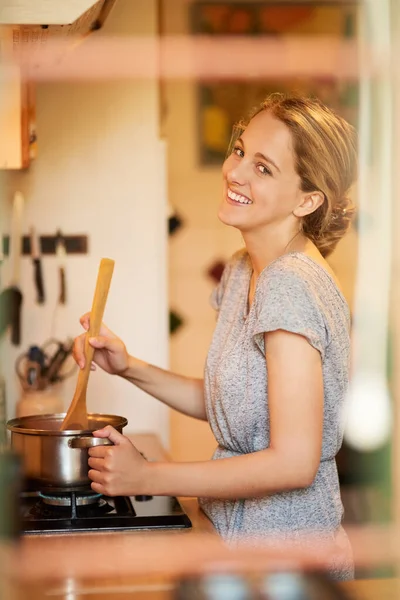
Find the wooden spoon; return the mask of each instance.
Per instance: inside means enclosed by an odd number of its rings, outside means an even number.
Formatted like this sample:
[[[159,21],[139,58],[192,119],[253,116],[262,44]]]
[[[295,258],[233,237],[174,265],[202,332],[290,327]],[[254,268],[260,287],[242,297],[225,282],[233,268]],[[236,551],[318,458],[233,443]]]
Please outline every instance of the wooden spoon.
[[[95,349],[90,345],[88,341],[90,337],[95,337],[99,335],[105,307],[114,267],[114,260],[103,258],[100,263],[97,280],[90,317],[90,324],[89,329],[85,338],[85,346],[84,350],[85,358],[85,366],[79,372],[75,393],[67,413],[59,430],[88,430],[88,420],[86,404],[86,394],[91,365]]]

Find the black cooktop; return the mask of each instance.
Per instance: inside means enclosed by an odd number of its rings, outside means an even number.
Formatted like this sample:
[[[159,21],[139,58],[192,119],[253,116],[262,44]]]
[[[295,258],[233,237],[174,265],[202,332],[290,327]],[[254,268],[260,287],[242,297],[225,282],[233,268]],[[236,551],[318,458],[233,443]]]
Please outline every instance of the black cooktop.
[[[91,492],[80,494],[76,492],[52,493],[29,492],[21,494],[20,505],[20,518],[21,534],[59,534],[64,533],[116,531],[155,529],[176,529],[191,528],[191,522],[176,498],[167,496],[153,496],[109,497]]]

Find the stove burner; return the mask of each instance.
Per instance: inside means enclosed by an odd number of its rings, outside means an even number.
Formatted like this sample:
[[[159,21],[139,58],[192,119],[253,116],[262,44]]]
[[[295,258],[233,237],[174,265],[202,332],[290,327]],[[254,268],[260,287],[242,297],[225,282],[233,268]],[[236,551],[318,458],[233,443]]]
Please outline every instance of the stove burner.
[[[39,492],[36,497],[40,499],[31,507],[29,514],[31,518],[38,519],[65,519],[67,518],[72,520],[92,518],[102,516],[113,511],[113,507],[107,502],[105,497],[94,492],[90,493],[77,492],[58,492],[54,494]]]
[[[59,534],[66,533],[135,530],[160,529],[179,529],[191,527],[190,520],[183,510],[176,498],[164,496],[146,497],[137,496],[127,497],[110,497],[83,490],[68,492],[64,490],[48,490],[40,492],[26,492],[21,494],[21,501],[20,512],[22,533],[33,534]]]
[[[39,492],[39,496],[42,500],[44,504],[54,506],[70,507],[72,504],[72,494],[67,492],[65,493],[58,493],[54,495],[47,494]],[[86,506],[96,504],[101,499],[101,494],[97,493],[81,493],[75,495],[75,506]]]

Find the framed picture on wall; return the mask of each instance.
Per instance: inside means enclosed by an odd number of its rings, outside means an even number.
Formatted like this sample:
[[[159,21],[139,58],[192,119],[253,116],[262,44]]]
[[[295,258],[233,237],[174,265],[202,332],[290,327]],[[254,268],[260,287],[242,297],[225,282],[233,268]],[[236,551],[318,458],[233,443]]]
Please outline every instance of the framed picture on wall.
[[[198,112],[198,150],[200,164],[204,166],[221,165],[226,156],[234,124],[272,92],[292,92],[318,97],[355,125],[357,124],[358,92],[358,82],[341,79],[339,74],[332,74],[332,77],[323,78],[311,77],[262,79],[236,80],[203,80],[197,84]],[[357,13],[358,9],[356,1],[317,2],[289,0],[284,2],[273,1],[263,2],[198,1],[191,5],[190,21],[192,34],[214,36],[254,36],[305,37],[326,36],[347,40],[356,38],[358,27]]]

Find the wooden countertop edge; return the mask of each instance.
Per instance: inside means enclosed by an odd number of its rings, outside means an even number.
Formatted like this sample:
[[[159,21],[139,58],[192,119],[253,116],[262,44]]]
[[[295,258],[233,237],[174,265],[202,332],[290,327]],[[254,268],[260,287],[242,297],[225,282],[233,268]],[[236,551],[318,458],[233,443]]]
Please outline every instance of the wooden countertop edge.
[[[219,571],[226,572],[232,571],[250,573],[297,569],[304,570],[322,568],[326,565],[323,552],[316,547],[306,555],[284,544],[280,554],[268,548],[250,548],[244,544],[235,548],[228,548],[217,536],[204,533],[176,535],[169,533],[142,532],[137,534],[101,535],[94,534],[80,537],[78,546],[76,536],[40,537],[34,540],[28,538],[16,551],[15,558],[6,563],[0,554],[0,570],[5,569],[9,574],[14,572],[16,577],[26,585],[46,585],[51,589],[73,584],[77,589],[92,590],[101,586],[104,593],[109,589],[115,590],[123,586],[127,590],[141,586],[173,586],[177,580],[183,577]],[[394,579],[346,582],[342,584],[356,600],[397,600],[400,596],[400,581]]]
[[[328,564],[330,558],[329,549],[310,539],[310,549],[305,552],[288,543],[282,543],[279,548],[270,548],[266,545],[254,547],[243,542],[234,547],[228,546],[217,535],[206,532],[191,531],[175,532],[142,531],[134,532],[46,536],[26,536],[15,550],[15,566],[19,572],[23,565],[23,575],[27,578],[50,578],[62,576],[90,577],[101,569],[102,577],[118,577],[168,573],[173,576],[215,568],[235,569],[239,567],[249,570],[264,568],[302,568],[306,569],[323,568]],[[366,568],[399,564],[398,537],[391,531],[376,532],[359,529],[352,532],[353,544],[358,567]],[[116,556],[119,560],[108,560]]]

